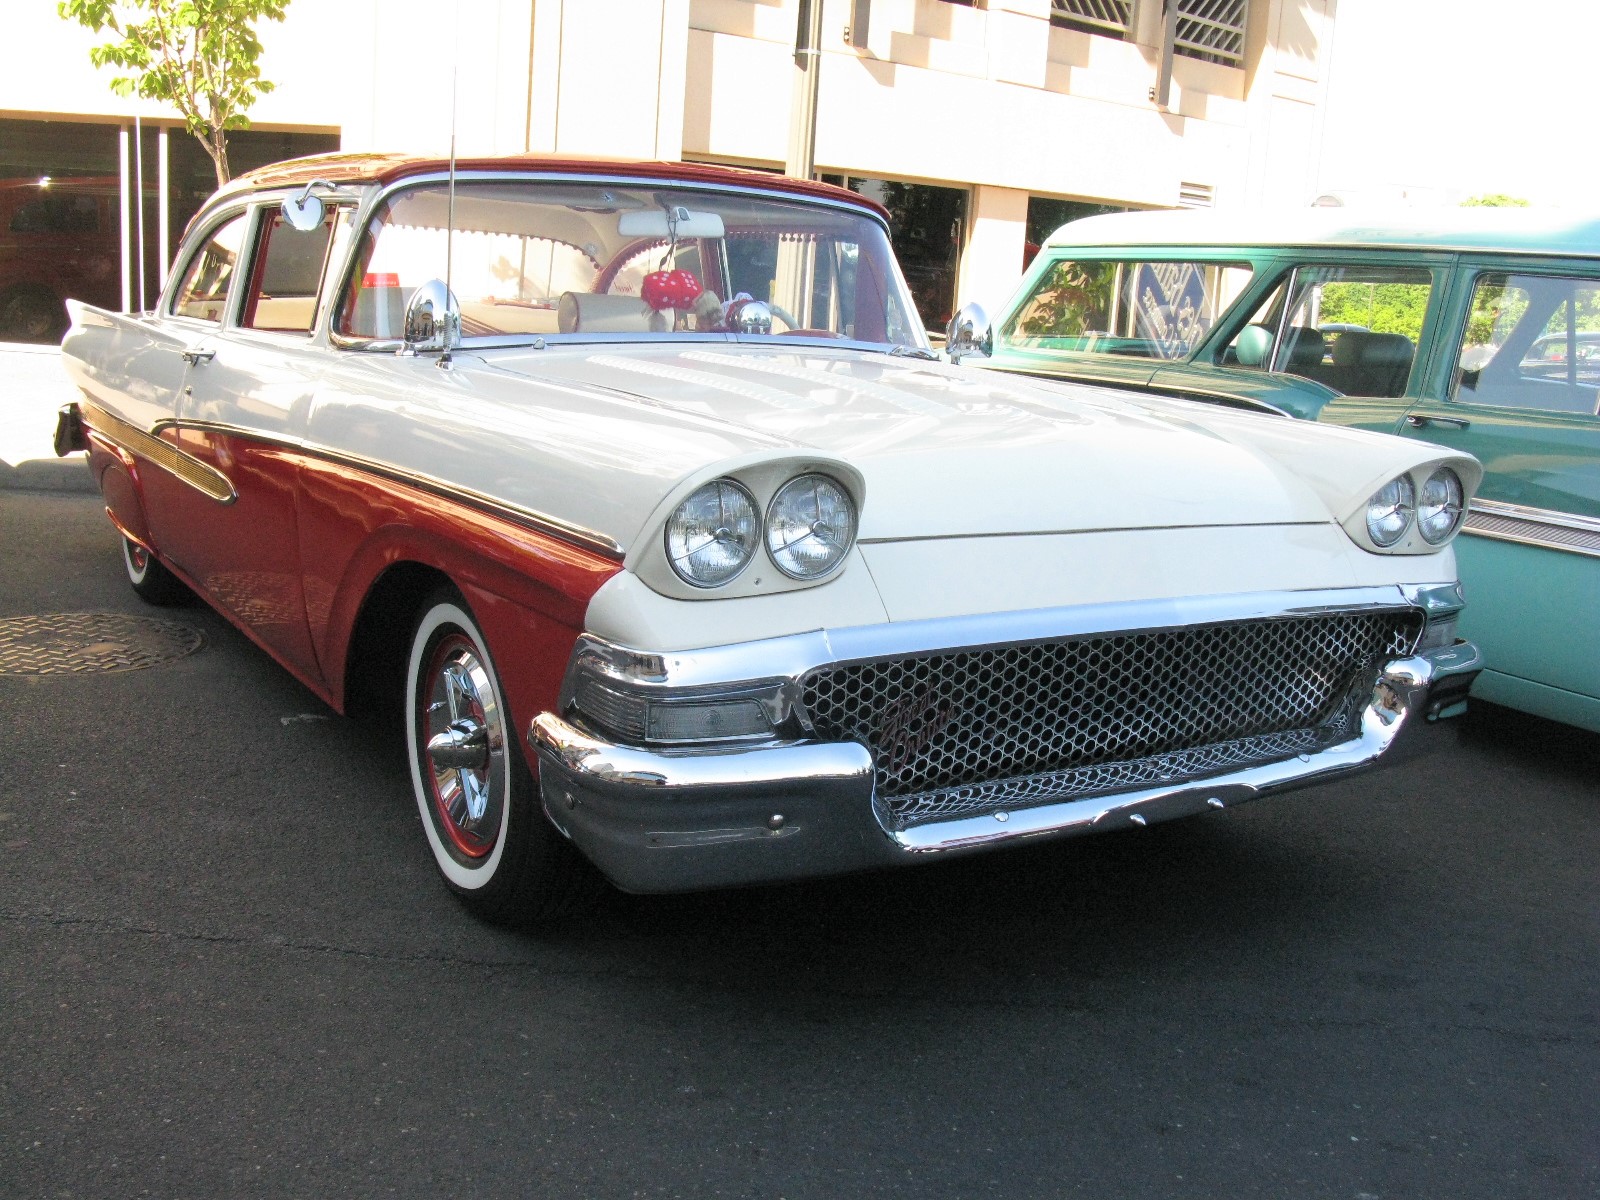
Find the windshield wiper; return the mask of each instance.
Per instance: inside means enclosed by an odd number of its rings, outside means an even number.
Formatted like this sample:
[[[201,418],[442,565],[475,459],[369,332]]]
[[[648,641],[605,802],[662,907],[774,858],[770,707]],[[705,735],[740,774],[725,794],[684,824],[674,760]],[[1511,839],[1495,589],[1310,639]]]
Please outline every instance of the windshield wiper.
[[[924,360],[939,361],[939,356],[936,352],[924,348],[908,346],[903,344],[896,344],[887,352],[892,356],[898,356],[911,357]]]

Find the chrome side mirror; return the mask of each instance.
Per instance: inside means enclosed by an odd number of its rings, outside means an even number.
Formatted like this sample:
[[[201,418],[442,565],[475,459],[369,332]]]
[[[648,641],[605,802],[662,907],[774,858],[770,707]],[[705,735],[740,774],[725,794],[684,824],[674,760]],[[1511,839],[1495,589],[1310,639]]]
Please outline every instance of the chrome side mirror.
[[[958,364],[963,357],[975,354],[985,357],[992,355],[993,331],[986,314],[982,307],[974,303],[965,304],[951,319],[946,330],[946,351],[951,364]]]
[[[312,194],[311,188],[321,181],[314,181],[308,183],[299,195],[285,198],[280,207],[285,220],[291,227],[300,232],[309,232],[320,228],[323,223],[325,210],[321,199]]]
[[[460,342],[460,309],[455,297],[442,280],[433,279],[414,290],[407,302],[403,325],[404,348],[402,352],[407,354],[448,352]]]

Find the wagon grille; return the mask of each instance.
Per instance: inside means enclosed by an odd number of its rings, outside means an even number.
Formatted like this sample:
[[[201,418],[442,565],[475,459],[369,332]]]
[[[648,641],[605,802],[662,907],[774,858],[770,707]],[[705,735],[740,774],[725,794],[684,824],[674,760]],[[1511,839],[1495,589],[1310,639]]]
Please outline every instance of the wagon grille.
[[[1333,614],[1214,624],[1156,632],[1119,633],[822,667],[803,677],[803,705],[820,738],[863,742],[874,752],[876,793],[887,817],[898,827],[992,810],[1194,779],[1319,750],[1349,736],[1352,694],[1365,698],[1381,662],[1410,653],[1422,629],[1419,613],[1401,611]]]

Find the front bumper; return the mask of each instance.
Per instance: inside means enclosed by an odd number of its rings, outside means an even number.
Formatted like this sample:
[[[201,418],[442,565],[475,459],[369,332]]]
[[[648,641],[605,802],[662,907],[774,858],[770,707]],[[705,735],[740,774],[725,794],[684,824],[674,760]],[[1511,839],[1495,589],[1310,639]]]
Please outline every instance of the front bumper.
[[[1322,750],[1197,779],[1056,802],[1035,803],[902,828],[885,819],[875,801],[873,753],[858,742],[799,741],[715,750],[657,750],[624,745],[595,736],[553,712],[536,717],[527,735],[538,762],[544,807],[551,820],[621,889],[639,892],[669,892],[800,879],[854,871],[1027,840],[1138,826],[1236,805],[1278,791],[1320,782],[1372,765],[1404,732],[1458,705],[1482,664],[1472,643],[1460,642],[1385,663],[1346,740]]]

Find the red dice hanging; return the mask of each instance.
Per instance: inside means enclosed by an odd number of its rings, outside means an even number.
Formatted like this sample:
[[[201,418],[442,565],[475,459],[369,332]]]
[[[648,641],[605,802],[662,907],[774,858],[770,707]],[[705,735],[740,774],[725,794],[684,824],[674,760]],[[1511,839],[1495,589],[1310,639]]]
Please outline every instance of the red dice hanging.
[[[683,269],[668,271],[657,271],[646,275],[642,281],[641,296],[652,309],[659,311],[667,309],[687,309],[704,290],[693,272]]]

